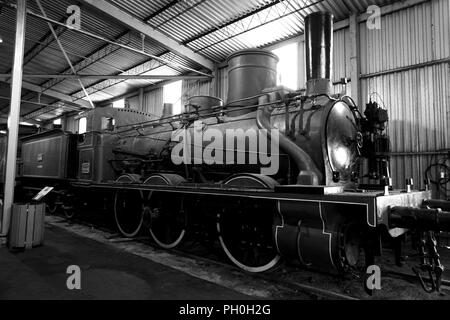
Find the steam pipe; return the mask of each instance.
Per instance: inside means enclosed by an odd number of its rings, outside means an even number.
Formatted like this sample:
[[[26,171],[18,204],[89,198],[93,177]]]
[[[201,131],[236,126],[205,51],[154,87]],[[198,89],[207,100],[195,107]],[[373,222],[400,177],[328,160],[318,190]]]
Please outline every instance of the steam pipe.
[[[317,168],[310,156],[305,151],[284,135],[280,134],[279,137],[279,142],[280,148],[286,152],[291,157],[292,157],[299,170],[299,175],[297,179],[297,184],[302,185],[319,185],[322,181],[322,173]],[[266,105],[272,101],[277,101],[277,92],[269,94],[259,97],[259,105],[261,106],[258,110],[256,119],[259,128],[267,130],[268,134],[271,135],[271,130],[275,129],[271,124],[270,120],[276,104]]]
[[[427,209],[407,207],[391,207],[389,213],[389,227],[394,228],[419,229],[425,231],[450,231],[450,212],[444,211],[440,209]]]

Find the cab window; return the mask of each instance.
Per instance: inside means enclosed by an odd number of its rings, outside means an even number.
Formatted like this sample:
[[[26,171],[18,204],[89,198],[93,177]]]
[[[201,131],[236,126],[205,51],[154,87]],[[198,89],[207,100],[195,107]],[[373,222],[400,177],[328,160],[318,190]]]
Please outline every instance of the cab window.
[[[78,128],[78,132],[79,134],[83,134],[86,133],[87,129],[87,118],[85,117],[79,119]]]
[[[110,118],[104,117],[102,119],[102,125],[101,129],[103,130],[110,131],[114,131],[115,129],[116,122],[114,118]]]

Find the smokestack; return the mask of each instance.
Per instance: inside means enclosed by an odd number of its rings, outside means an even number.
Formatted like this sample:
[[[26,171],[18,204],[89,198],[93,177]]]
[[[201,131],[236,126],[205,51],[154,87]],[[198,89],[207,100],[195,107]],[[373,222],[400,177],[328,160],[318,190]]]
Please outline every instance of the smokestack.
[[[307,95],[328,94],[332,94],[332,82],[331,84],[333,62],[332,58],[333,52],[333,15],[327,12],[317,12],[309,15],[305,18],[305,40],[306,60],[307,82]]]

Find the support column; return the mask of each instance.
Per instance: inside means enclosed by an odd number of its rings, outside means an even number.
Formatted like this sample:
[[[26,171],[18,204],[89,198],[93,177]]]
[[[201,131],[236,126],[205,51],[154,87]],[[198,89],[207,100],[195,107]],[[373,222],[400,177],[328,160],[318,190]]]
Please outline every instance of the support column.
[[[298,75],[298,84],[297,89],[300,89],[305,88],[306,82],[306,71],[305,50],[305,43],[304,36],[301,36],[298,42],[298,67],[297,71]]]
[[[61,119],[62,130],[64,131],[68,131],[68,119],[67,114],[64,114]]]
[[[350,23],[350,44],[351,56],[350,60],[351,66],[351,95],[361,109],[362,107],[361,83],[360,80],[361,70],[360,47],[360,32],[358,18],[358,14],[352,14],[349,19]]]
[[[144,107],[144,88],[140,88],[139,91],[139,111],[144,112],[145,108]]]
[[[209,95],[211,96],[218,97],[218,69],[217,65],[216,65],[213,71],[213,75],[214,77],[211,81],[209,85]]]
[[[0,220],[1,224],[0,229],[0,244],[4,243],[8,234],[10,225],[11,215],[14,198],[14,192],[16,173],[16,164],[20,115],[21,95],[22,87],[23,67],[26,23],[26,12],[27,0],[17,0],[16,36],[15,41],[15,48],[11,88],[11,100],[10,111],[8,121],[8,142],[6,162],[5,183],[5,193],[3,213]]]

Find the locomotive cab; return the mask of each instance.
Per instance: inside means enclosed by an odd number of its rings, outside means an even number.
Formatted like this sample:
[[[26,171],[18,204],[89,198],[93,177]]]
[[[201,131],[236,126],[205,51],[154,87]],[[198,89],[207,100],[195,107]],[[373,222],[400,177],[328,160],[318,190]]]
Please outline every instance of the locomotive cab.
[[[78,147],[79,161],[77,178],[82,181],[99,183],[115,181],[119,174],[115,169],[115,157],[113,150],[119,139],[117,131],[121,126],[148,121],[152,120],[152,116],[142,112],[128,109],[118,109],[110,107],[105,107],[101,108],[96,108],[80,115],[78,118],[86,118],[87,128],[87,132],[79,136]]]

